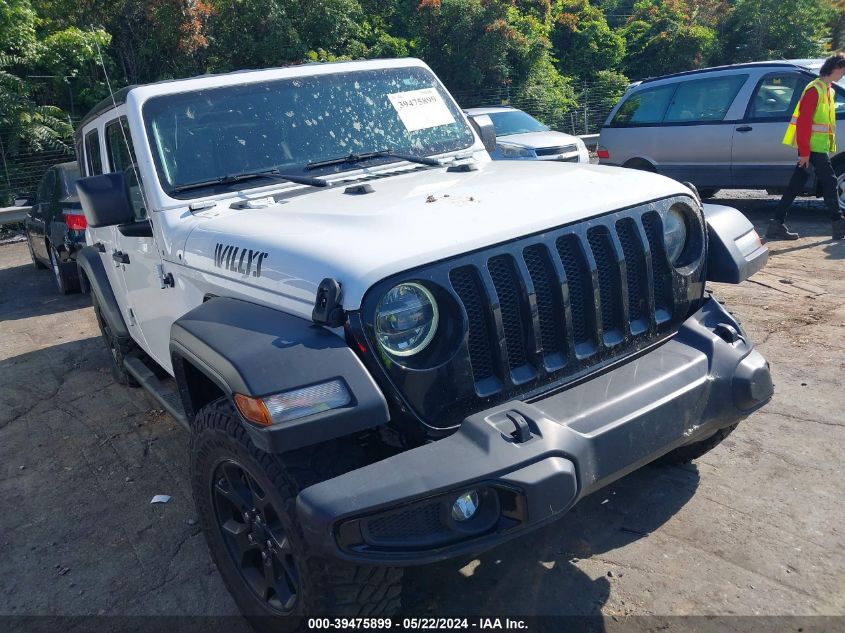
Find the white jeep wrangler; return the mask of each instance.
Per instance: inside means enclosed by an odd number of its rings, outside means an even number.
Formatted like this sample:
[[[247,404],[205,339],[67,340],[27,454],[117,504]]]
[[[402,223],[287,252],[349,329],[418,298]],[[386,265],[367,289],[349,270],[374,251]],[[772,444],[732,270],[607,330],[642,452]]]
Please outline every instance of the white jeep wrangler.
[[[283,616],[281,626],[295,628],[303,614],[388,615],[398,607],[402,567],[473,554],[564,516],[579,499],[654,459],[688,460],[706,452],[773,394],[769,368],[734,318],[704,292],[706,280],[740,282],[765,264],[767,252],[748,221],[732,208],[702,205],[693,189],[664,177],[631,170],[549,162],[491,162],[484,148],[496,135],[484,119],[474,129],[428,67],[416,59],[309,65],[202,77],[128,88],[89,114],[77,131],[77,153],[86,175],[77,185],[90,233],[77,261],[120,381],[146,387],[190,433],[191,473],[196,506],[212,556],[240,608],[261,627],[272,628],[262,616]]]

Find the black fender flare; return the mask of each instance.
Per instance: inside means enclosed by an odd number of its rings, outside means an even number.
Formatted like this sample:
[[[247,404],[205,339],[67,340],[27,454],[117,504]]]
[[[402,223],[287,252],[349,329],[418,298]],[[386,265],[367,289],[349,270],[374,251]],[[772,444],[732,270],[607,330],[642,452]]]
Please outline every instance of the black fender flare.
[[[737,209],[722,205],[702,204],[708,235],[708,258],[707,281],[737,284],[745,280],[755,273],[764,268],[768,260],[769,251],[766,245],[762,243],[752,223]]]
[[[170,352],[177,378],[185,373],[176,368],[188,363],[230,397],[236,394],[261,397],[341,379],[353,398],[346,406],[317,413],[269,427],[263,427],[241,419],[255,445],[268,452],[282,452],[344,436],[382,425],[390,419],[386,400],[360,359],[342,338],[329,330],[310,321],[272,308],[233,298],[213,297],[173,322],[171,327]],[[189,421],[197,413],[186,385],[180,385],[180,391]]]
[[[79,272],[83,274],[100,309],[102,317],[107,320],[110,329],[119,338],[131,339],[130,334],[126,325],[112,289],[100,256],[100,252],[93,246],[86,246],[79,250],[76,256],[76,261]]]

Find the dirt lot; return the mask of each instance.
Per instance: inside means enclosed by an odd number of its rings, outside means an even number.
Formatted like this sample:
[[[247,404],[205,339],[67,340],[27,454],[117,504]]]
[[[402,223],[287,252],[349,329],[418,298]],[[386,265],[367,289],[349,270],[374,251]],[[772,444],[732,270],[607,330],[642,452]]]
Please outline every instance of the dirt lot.
[[[561,522],[474,559],[407,571],[404,610],[410,615],[654,614],[845,615],[845,505],[843,501],[845,326],[845,241],[833,242],[817,201],[797,205],[791,225],[805,237],[794,243],[773,243],[769,267],[746,285],[714,289],[738,315],[772,365],[777,388],[773,403],[747,420],[724,444],[692,466],[682,468],[648,467],[585,500]],[[113,383],[88,297],[55,295],[49,271],[34,271],[22,242],[0,247],[0,615],[47,614],[230,614],[237,613],[209,558],[196,522],[187,479],[187,435],[141,391]],[[723,201],[745,212],[762,229],[773,200],[740,192]],[[167,505],[149,505],[158,493],[173,496]]]

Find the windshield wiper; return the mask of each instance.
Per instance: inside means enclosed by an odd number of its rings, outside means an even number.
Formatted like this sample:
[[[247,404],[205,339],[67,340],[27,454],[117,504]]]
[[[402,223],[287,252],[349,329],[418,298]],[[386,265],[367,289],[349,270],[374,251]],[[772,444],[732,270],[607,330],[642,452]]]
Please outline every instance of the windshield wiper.
[[[267,178],[276,180],[285,181],[317,187],[325,187],[330,184],[322,179],[281,173],[276,168],[267,170],[228,175],[213,179],[184,184],[176,187],[171,191],[176,192],[180,192],[210,186],[224,184],[231,184],[259,178]]]
[[[308,163],[304,169],[309,170],[332,165],[361,162],[369,159],[383,157],[395,158],[409,162],[433,166],[438,166],[442,163],[436,159],[421,156],[417,156],[396,152],[388,149],[386,150],[362,153],[351,153],[341,157]]]

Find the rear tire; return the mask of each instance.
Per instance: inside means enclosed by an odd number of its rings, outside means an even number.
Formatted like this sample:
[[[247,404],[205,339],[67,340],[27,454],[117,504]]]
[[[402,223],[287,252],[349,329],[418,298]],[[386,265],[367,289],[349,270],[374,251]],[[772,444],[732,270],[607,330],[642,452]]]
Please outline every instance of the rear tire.
[[[623,165],[623,167],[653,173],[657,173],[656,167],[648,161],[644,159],[635,158],[629,161]]]
[[[707,199],[714,197],[719,190],[718,188],[714,188],[699,188],[698,191],[700,196],[702,200]]]
[[[296,511],[296,495],[305,487],[349,469],[349,460],[358,447],[343,439],[280,455],[265,453],[252,443],[228,398],[221,398],[202,408],[195,417],[190,441],[192,489],[199,518],[211,554],[226,585],[242,612],[258,631],[294,631],[307,616],[379,617],[393,614],[399,607],[403,570],[394,568],[362,567],[343,562],[318,558],[310,549],[299,524]]]
[[[845,214],[845,158],[841,158],[832,163],[836,177],[837,194],[840,210]]]
[[[139,386],[134,377],[128,373],[123,363],[125,357],[136,348],[134,341],[120,337],[113,333],[107,322],[97,301],[96,294],[92,293],[92,299],[95,315],[104,341],[110,353],[111,359],[110,369],[115,381],[120,384],[135,387]]]
[[[52,269],[57,289],[59,293],[65,295],[79,292],[80,288],[78,275],[75,262],[61,262],[56,249],[52,245],[48,245]]]
[[[667,465],[678,465],[688,463],[703,456],[722,442],[738,426],[735,424],[721,429],[711,436],[703,440],[677,448],[663,456],[657,462]]]

